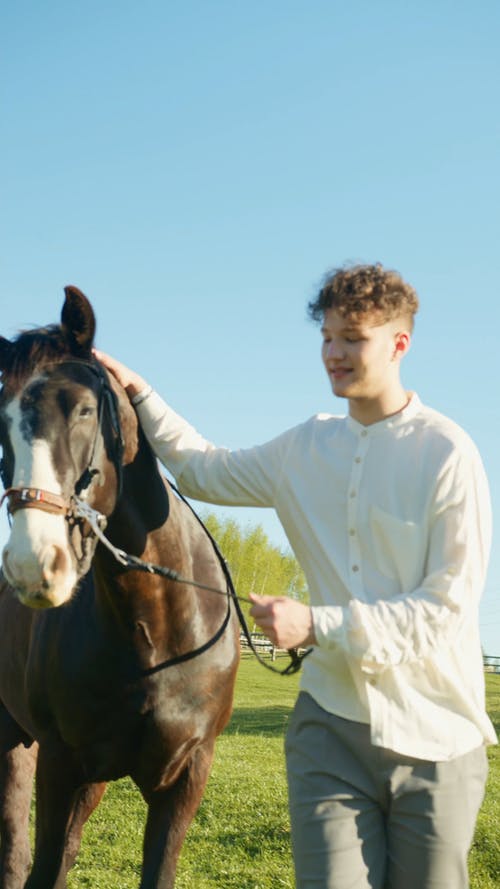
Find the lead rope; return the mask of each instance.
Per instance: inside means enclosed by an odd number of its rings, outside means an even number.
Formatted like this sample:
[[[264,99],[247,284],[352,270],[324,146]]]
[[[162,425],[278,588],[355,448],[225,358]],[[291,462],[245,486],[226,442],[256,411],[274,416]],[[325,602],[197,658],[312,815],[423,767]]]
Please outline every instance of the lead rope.
[[[282,670],[265,661],[255,647],[239,602],[252,603],[250,599],[236,594],[228,566],[213,537],[190,504],[171,482],[170,484],[173,490],[188,507],[203,529],[211,542],[219,561],[227,583],[227,589],[225,590],[182,577],[173,569],[142,560],[114,546],[105,535],[106,517],[77,497],[72,497],[72,511],[75,516],[86,520],[99,540],[112,554],[117,561],[125,567],[139,570],[164,577],[179,584],[190,585],[209,592],[231,598],[234,604],[240,625],[248,645],[258,662],[267,669],[280,675],[292,675],[300,669],[303,659],[312,652],[312,647],[300,652],[296,649],[289,649],[290,664]],[[203,648],[180,658],[186,660],[202,652]],[[159,665],[156,669],[160,669],[164,665]],[[228,623],[226,619],[222,628]]]

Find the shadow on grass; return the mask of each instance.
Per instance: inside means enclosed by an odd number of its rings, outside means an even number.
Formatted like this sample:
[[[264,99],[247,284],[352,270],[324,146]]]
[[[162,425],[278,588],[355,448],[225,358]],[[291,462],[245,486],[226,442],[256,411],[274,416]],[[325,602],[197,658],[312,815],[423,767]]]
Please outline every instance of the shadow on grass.
[[[235,708],[229,724],[224,733],[226,735],[248,734],[254,735],[277,736],[284,735],[291,712],[291,708],[286,706],[273,706],[271,707],[245,708]]]

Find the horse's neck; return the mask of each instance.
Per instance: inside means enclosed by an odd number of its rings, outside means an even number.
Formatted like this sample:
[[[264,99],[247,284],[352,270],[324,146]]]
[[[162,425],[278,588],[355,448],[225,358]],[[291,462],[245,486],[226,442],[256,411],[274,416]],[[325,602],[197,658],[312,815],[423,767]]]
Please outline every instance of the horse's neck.
[[[123,568],[104,547],[100,547],[95,557],[97,606],[111,635],[128,639],[127,643],[137,652],[143,666],[153,666],[164,659],[195,646],[195,640],[191,638],[191,627],[198,624],[194,617],[198,610],[198,591],[190,586],[181,586],[149,572]],[[187,536],[181,513],[181,505],[170,492],[160,474],[154,457],[150,451],[140,448],[132,464],[124,467],[122,494],[108,525],[109,538],[116,547],[147,562],[172,569],[183,576],[192,570],[192,558],[187,545]]]
[[[115,547],[141,559],[168,567],[182,574],[189,570],[191,559],[187,546],[186,523],[182,515],[182,506],[172,494],[161,475],[157,460],[140,427],[135,412],[127,401],[120,397],[120,419],[125,446],[123,463],[122,488],[115,508],[109,520],[106,534]],[[129,621],[136,621],[141,614],[147,614],[149,619],[162,624],[166,598],[162,594],[165,584],[160,578],[133,570],[123,571],[123,567],[101,546],[95,556],[98,581],[98,595],[114,609],[117,603],[127,612]],[[195,591],[185,586],[182,597],[174,596],[174,610],[196,599]]]
[[[122,549],[128,548],[133,555],[141,556],[146,549],[151,549],[152,542],[150,538],[160,538],[170,516],[171,506],[168,491],[159,469],[157,461],[143,434],[139,431],[137,447],[131,456],[124,463],[122,477],[122,489],[117,503],[109,522],[109,531],[113,538],[113,543]]]

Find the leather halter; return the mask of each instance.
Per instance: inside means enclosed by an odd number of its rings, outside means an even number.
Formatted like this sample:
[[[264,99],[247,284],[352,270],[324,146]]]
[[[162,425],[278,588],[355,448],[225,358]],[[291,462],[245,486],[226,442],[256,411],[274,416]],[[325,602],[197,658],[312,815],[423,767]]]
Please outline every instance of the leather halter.
[[[62,496],[36,488],[16,487],[9,487],[4,493],[0,501],[0,507],[6,499],[7,500],[9,513],[13,514],[20,509],[29,508],[35,508],[53,514],[66,516],[69,512],[69,508],[66,502]]]

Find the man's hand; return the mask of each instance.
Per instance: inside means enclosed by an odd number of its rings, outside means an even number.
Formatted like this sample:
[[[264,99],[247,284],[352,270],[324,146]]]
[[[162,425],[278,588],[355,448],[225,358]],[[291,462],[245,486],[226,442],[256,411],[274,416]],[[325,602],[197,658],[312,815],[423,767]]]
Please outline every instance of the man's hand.
[[[310,607],[286,597],[260,596],[251,593],[249,597],[253,604],[250,613],[265,634],[276,647],[286,649],[302,647],[316,644],[311,611]]]
[[[137,395],[146,388],[147,384],[143,378],[116,359],[109,355],[96,349],[93,349],[93,354],[116,379],[126,391],[130,399]]]

